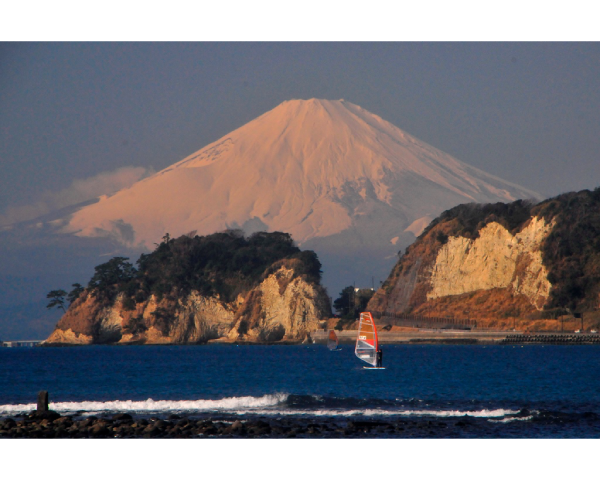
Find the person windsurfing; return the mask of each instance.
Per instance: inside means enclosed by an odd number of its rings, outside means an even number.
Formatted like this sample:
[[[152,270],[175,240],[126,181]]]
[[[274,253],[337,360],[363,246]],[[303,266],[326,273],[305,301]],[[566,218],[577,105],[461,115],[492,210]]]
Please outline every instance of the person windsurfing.
[[[376,353],[376,367],[378,368],[382,368],[382,360],[383,354],[381,349],[378,349]]]

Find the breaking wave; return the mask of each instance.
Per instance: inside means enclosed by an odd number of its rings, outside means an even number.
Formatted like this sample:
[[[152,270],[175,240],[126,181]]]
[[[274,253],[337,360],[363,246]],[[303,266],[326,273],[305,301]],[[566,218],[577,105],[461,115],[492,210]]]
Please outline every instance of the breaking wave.
[[[530,418],[518,418],[519,410],[498,408],[494,409],[485,408],[477,409],[442,409],[411,407],[411,401],[405,402],[386,400],[372,400],[304,395],[291,395],[284,393],[277,393],[258,397],[248,396],[198,400],[154,400],[150,398],[142,401],[126,400],[66,402],[51,402],[50,409],[62,414],[72,414],[89,415],[97,413],[107,413],[124,412],[142,414],[154,414],[185,413],[190,414],[219,413],[234,415],[287,416],[336,417],[353,417],[358,416],[373,417],[472,417],[493,419],[501,421],[516,419],[525,420]],[[17,405],[0,405],[0,416],[28,413],[36,408],[36,404],[19,404]]]
[[[247,396],[241,397],[232,397],[215,400],[154,400],[150,398],[144,401],[122,400],[109,401],[55,402],[50,403],[49,408],[59,413],[90,412],[125,412],[148,413],[183,412],[200,412],[217,411],[234,412],[238,410],[248,410],[273,406],[282,403],[287,397],[286,393],[256,397]],[[17,405],[0,405],[0,414],[28,413],[36,408],[36,404],[21,404]]]

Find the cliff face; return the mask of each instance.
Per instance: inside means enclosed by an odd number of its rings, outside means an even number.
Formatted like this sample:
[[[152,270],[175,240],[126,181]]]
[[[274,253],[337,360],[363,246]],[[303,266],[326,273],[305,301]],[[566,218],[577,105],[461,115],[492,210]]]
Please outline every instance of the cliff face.
[[[235,324],[228,336],[231,339],[245,338],[251,341],[262,342],[269,342],[281,340],[288,338],[293,339],[305,338],[311,330],[318,328],[319,321],[327,317],[330,308],[329,299],[322,288],[306,282],[297,277],[293,278],[293,271],[283,267],[265,279],[257,289],[250,293],[251,300],[238,311]]]
[[[131,310],[125,308],[123,295],[119,295],[111,305],[102,305],[89,291],[85,291],[70,307],[46,342],[48,344],[95,344],[102,343],[125,344],[137,343],[152,344],[195,344],[217,339],[228,341],[246,341],[259,343],[281,341],[303,341],[311,331],[317,328],[319,321],[330,316],[329,298],[323,288],[300,277],[294,277],[294,270],[283,267],[269,275],[255,288],[229,303],[216,297],[205,297],[195,291],[176,299],[163,298],[160,302],[154,294]]]
[[[447,296],[497,288],[508,289],[516,294],[523,294],[535,308],[541,309],[547,300],[551,286],[547,278],[547,270],[542,262],[541,245],[552,228],[552,224],[547,224],[543,218],[534,217],[521,231],[513,235],[504,227],[496,222],[491,222],[481,229],[477,239],[470,239],[460,236],[452,237],[439,249],[434,263],[428,270],[430,289],[426,296],[428,300]]]
[[[506,318],[543,318],[550,309],[555,314],[598,310],[600,295],[600,189],[562,195],[535,205],[521,201],[509,204],[461,205],[445,212],[432,222],[396,265],[389,277],[369,303],[370,310],[433,316],[450,316],[475,319]]]

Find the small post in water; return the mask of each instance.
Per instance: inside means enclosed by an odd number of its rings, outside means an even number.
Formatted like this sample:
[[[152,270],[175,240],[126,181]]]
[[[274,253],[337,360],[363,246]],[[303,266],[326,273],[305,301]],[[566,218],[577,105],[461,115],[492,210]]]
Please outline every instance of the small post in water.
[[[49,403],[48,398],[48,392],[46,391],[41,391],[38,393],[37,408],[37,412],[47,412]]]

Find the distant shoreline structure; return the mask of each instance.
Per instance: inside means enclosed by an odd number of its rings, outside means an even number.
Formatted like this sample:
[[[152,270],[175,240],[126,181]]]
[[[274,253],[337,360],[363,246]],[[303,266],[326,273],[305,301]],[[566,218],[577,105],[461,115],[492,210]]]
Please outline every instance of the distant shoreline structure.
[[[600,334],[596,333],[532,333],[521,331],[477,331],[442,329],[423,329],[409,332],[379,332],[379,339],[382,344],[410,345],[421,344],[467,344],[490,345],[522,344],[585,345],[600,345]],[[244,341],[233,341],[225,339],[216,339],[197,346],[219,345],[230,346],[267,346],[300,345],[306,344],[306,341],[290,341],[268,342],[263,343]],[[62,343],[44,344],[44,341],[38,340],[34,341],[10,341],[1,343],[1,347],[67,347],[88,346],[90,345]],[[340,344],[352,344],[356,341],[357,330],[343,330],[336,332]],[[319,330],[311,333],[312,344],[327,344],[329,330]],[[173,344],[131,343],[133,344],[105,344],[109,346],[119,347],[134,346],[177,346]]]
[[[600,334],[570,333],[540,333],[532,334],[520,331],[515,332],[509,331],[477,331],[442,329],[425,329],[416,331],[402,332],[394,332],[378,331],[380,344],[478,344],[482,345],[499,344],[569,344],[576,345],[589,344],[600,345]],[[355,342],[357,330],[336,331],[340,344],[349,344]],[[327,332],[320,331],[311,334],[315,343],[325,344],[327,340]]]
[[[10,348],[21,347],[33,347],[38,346],[44,342],[44,340],[9,340],[7,341],[0,341],[0,347]]]

